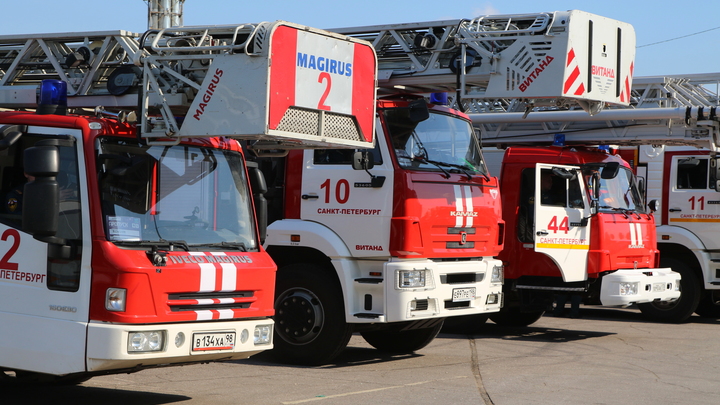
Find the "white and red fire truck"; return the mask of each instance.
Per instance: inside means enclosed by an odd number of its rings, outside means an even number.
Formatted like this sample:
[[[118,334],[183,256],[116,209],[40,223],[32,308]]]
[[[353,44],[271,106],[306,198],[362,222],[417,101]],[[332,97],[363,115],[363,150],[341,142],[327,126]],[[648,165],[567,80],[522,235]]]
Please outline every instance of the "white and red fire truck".
[[[437,335],[445,317],[482,316],[498,312],[502,302],[503,267],[496,257],[502,251],[506,228],[502,217],[497,179],[488,175],[477,138],[465,113],[445,107],[432,93],[447,92],[464,103],[492,103],[497,99],[541,105],[578,104],[592,112],[619,97],[606,95],[603,86],[592,87],[574,74],[580,60],[588,61],[588,24],[595,23],[594,35],[599,44],[609,37],[615,45],[617,26],[610,20],[578,11],[481,17],[473,19],[329,29],[373,43],[378,56],[377,145],[368,153],[345,151],[294,151],[283,157],[260,155],[257,161],[268,181],[269,226],[265,247],[277,265],[275,350],[286,360],[308,364],[328,362],[345,347],[353,331],[359,332],[373,347],[394,352],[411,352],[422,348]],[[632,51],[622,63],[624,73],[632,59]],[[628,38],[634,38],[631,27],[622,26]]]
[[[78,382],[99,374],[131,372],[151,367],[245,358],[272,347],[275,264],[262,247],[251,192],[262,187],[261,175],[246,163],[238,139],[252,140],[256,148],[365,148],[373,146],[376,60],[372,46],[356,39],[278,20],[272,23],[172,28],[140,35],[122,31],[0,36],[0,188],[4,201],[0,222],[0,377]],[[307,58],[318,62],[314,69],[298,62]]]
[[[644,314],[654,320],[670,322],[683,322],[694,313],[708,317],[720,317],[719,295],[720,291],[720,249],[715,226],[720,219],[717,190],[718,171],[717,146],[720,134],[716,112],[719,103],[718,90],[720,73],[636,78],[633,84],[633,111],[616,110],[627,115],[607,125],[602,117],[593,125],[597,127],[600,121],[606,128],[594,131],[609,139],[621,136],[625,138],[656,139],[650,143],[641,141],[639,146],[620,146],[617,153],[630,162],[647,189],[647,199],[660,201],[660,207],[655,217],[657,228],[657,239],[661,265],[672,269],[682,275],[680,299],[670,302],[654,302],[638,306]],[[569,129],[585,131],[590,128],[590,123],[569,122]]]
[[[542,313],[544,303],[554,294],[580,294],[588,304],[612,305],[619,302],[606,299],[602,291],[608,282],[624,273],[641,271],[650,277],[621,280],[619,285],[623,305],[637,303],[644,315],[653,320],[678,322],[686,319],[695,311],[708,316],[717,316],[718,312],[714,291],[716,279],[712,238],[701,236],[713,221],[711,190],[717,176],[715,158],[708,155],[715,152],[720,136],[715,109],[718,98],[703,85],[714,81],[698,75],[696,85],[688,78],[638,78],[633,83],[629,107],[616,104],[592,116],[579,111],[555,109],[526,113],[510,111],[472,115],[489,143],[548,144],[560,134],[564,134],[568,147],[547,147],[549,155],[543,163],[558,164],[588,153],[585,145],[614,145],[612,154],[593,151],[599,162],[618,161],[622,169],[615,179],[600,179],[596,213],[581,216],[588,219],[586,225],[571,218],[561,227],[561,221],[536,216],[532,239],[523,240],[521,230],[522,189],[512,195],[517,185],[503,179],[507,175],[517,176],[517,168],[522,168],[531,157],[516,153],[526,149],[508,148],[502,163],[501,188],[503,193],[508,234],[502,256],[506,265],[506,288],[508,293],[503,316],[496,317],[501,322],[514,318],[518,323],[533,321]],[[586,256],[577,260],[588,269],[574,280],[568,277],[569,272],[555,256],[551,262],[542,251],[548,237],[577,231],[584,226],[589,237],[585,247]],[[591,196],[593,183],[588,176],[599,164],[580,160],[578,165],[586,177],[583,186]],[[637,184],[633,173],[638,167],[641,185]],[[684,145],[684,152],[674,149],[662,155],[664,148],[679,148]],[[675,272],[669,276],[664,269],[671,269]],[[501,152],[496,152],[499,168]],[[492,152],[484,151],[489,160]],[[511,236],[511,229],[515,229],[516,237]],[[659,215],[651,214],[660,207]],[[645,206],[649,198],[650,212]],[[678,286],[677,273],[682,277]]]

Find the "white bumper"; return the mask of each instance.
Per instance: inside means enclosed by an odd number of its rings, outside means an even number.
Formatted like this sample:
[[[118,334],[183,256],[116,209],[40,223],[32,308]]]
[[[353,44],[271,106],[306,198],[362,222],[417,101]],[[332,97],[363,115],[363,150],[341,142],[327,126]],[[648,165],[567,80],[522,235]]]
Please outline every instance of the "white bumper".
[[[261,319],[259,320],[247,320],[150,325],[123,325],[92,323],[88,324],[87,363],[87,371],[134,369],[140,369],[154,366],[202,362],[220,360],[243,359],[262,351],[272,349],[272,319]],[[130,332],[156,331],[163,330],[166,339],[163,350],[152,352],[128,353],[128,340]],[[192,341],[194,334],[235,332],[235,341],[232,348],[218,350],[192,351]],[[254,345],[254,332],[256,327],[270,325],[270,343]],[[175,338],[181,333],[184,339]],[[182,344],[175,344],[183,339]],[[242,341],[244,335],[246,340]]]
[[[601,303],[605,306],[626,306],[639,303],[644,303],[656,301],[673,301],[680,297],[679,285],[681,277],[679,273],[672,271],[669,267],[659,269],[622,269],[602,277],[601,294]]]
[[[385,292],[385,322],[393,322],[499,312],[502,302],[502,276],[499,280],[492,280],[493,267],[502,267],[502,261],[494,259],[483,260],[437,262],[430,260],[391,261],[384,265]],[[416,288],[403,288],[399,286],[399,274],[403,271],[417,271],[425,271],[425,286]]]

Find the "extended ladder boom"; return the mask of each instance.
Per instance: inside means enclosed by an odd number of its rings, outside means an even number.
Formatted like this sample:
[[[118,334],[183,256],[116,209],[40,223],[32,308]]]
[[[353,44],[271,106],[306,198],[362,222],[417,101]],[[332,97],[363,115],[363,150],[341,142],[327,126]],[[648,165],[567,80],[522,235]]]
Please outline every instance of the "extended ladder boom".
[[[483,16],[470,20],[448,20],[431,22],[329,29],[333,31],[372,42],[378,55],[380,93],[412,92],[417,93],[442,92],[454,92],[465,106],[502,103],[522,104],[523,108],[530,106],[563,106],[569,104],[578,104],[590,112],[600,111],[605,103],[628,105],[635,49],[635,34],[631,25],[580,11],[573,10],[560,12]]]
[[[281,149],[325,147],[365,148],[373,146],[376,60],[373,48],[368,44],[353,38],[282,21],[219,26],[173,27],[140,35],[126,31],[0,36],[0,108],[35,109],[38,86],[44,78],[66,81],[68,89],[68,107],[96,109],[114,112],[139,109],[141,134],[152,143],[177,143],[182,137],[225,136],[252,140],[254,149]]]
[[[566,144],[651,145],[685,145],[701,147],[717,152],[720,144],[720,120],[716,111],[719,105],[720,73],[711,74],[642,77],[634,78],[631,105],[627,108],[615,106],[591,116],[580,110],[547,109],[543,111],[533,111],[528,114],[510,111],[474,113],[470,115],[475,125],[480,128],[484,145],[521,144],[552,144],[556,134],[563,134]]]

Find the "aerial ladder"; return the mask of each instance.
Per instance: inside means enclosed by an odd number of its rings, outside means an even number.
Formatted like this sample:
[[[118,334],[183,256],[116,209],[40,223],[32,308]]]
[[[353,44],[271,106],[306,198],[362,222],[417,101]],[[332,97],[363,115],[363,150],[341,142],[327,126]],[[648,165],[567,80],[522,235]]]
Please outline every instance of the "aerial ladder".
[[[508,108],[503,110],[488,111],[476,110],[470,115],[481,133],[485,145],[540,143],[552,143],[556,134],[563,133],[567,144],[640,145],[657,145],[692,146],[705,148],[716,153],[720,142],[720,128],[717,113],[718,100],[716,91],[712,92],[712,86],[718,86],[718,74],[639,77],[633,80],[630,104],[626,106],[616,104],[596,114],[591,116],[576,108],[538,108],[529,113]]]
[[[379,63],[378,83],[380,95],[401,92],[417,93],[448,92],[454,105],[460,110],[475,111],[479,109],[517,109],[528,112],[533,108],[578,106],[592,114],[602,110],[606,104],[628,105],[632,79],[635,42],[635,34],[631,25],[577,10],[537,13],[481,16],[477,18],[329,29],[335,32],[366,40],[375,47]]]
[[[87,108],[131,118],[136,110],[140,136],[155,144],[174,144],[184,137],[228,136],[250,140],[254,149],[291,149],[311,145],[328,147],[336,141],[342,147],[364,148],[372,145],[374,111],[368,107],[374,98],[375,57],[371,48],[354,39],[289,23],[278,22],[217,26],[173,27],[139,34],[125,31],[21,35],[3,36],[0,40],[0,108],[35,108],[39,83],[46,79],[63,81],[67,84],[68,108]],[[326,59],[349,69],[346,73],[330,75],[329,69],[296,67],[296,52],[310,58]],[[273,48],[274,40],[301,38],[297,49],[287,46]],[[335,43],[342,59],[332,58]],[[351,75],[349,65],[353,65],[355,74]],[[283,76],[288,70],[297,74]],[[349,89],[353,97],[344,97]]]

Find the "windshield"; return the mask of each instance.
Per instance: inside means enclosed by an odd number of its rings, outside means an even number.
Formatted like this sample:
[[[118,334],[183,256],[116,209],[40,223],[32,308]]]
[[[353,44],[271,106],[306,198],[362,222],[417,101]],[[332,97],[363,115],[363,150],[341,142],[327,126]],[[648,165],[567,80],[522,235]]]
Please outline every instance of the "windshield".
[[[600,179],[600,197],[599,201],[600,209],[630,210],[638,212],[645,212],[644,205],[633,173],[626,168],[621,168],[616,177],[609,179]]]
[[[474,174],[488,174],[473,128],[469,122],[459,117],[430,111],[429,118],[418,123],[410,121],[410,110],[405,108],[382,109],[392,141],[395,152],[401,167],[407,168],[440,171],[439,165],[449,171],[461,171]]]
[[[241,247],[248,250],[257,248],[254,223],[242,156],[237,152],[183,145],[169,146],[149,146],[126,140],[103,138],[100,142],[98,159],[103,215],[108,241],[125,244],[172,241],[199,247],[215,244]]]

